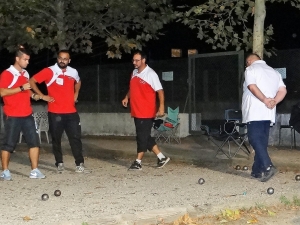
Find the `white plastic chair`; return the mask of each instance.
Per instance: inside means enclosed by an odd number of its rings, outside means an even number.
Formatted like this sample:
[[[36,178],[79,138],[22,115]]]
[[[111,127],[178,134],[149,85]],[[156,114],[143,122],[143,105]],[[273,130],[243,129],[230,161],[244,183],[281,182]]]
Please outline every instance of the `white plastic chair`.
[[[34,112],[33,114],[36,125],[36,129],[39,136],[40,144],[41,142],[41,133],[44,132],[45,132],[47,140],[47,143],[49,143],[49,138],[48,133],[49,129],[48,118],[48,113],[44,111],[40,112]],[[19,142],[20,144],[22,140],[22,136],[23,134],[21,131],[20,134]]]

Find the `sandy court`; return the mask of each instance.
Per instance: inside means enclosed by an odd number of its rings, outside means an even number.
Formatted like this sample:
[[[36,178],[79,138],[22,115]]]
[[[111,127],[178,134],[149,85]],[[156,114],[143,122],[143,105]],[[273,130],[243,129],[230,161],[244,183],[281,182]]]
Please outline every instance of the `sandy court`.
[[[148,153],[143,161],[143,171],[128,171],[127,169],[135,158],[135,142],[133,138],[83,138],[88,173],[80,174],[74,173],[75,167],[67,141],[62,142],[66,153],[64,159],[66,170],[63,174],[57,174],[50,145],[43,145],[41,152],[39,169],[46,175],[46,179],[40,180],[28,179],[30,168],[24,144],[19,145],[16,153],[12,155],[10,166],[13,181],[1,181],[2,190],[1,194],[2,204],[0,213],[1,219],[0,224],[26,224],[35,225],[46,224],[69,225],[74,224],[82,225],[85,221],[88,225],[97,224],[156,224],[158,218],[163,218],[167,221],[172,221],[187,212],[194,216],[198,216],[219,211],[220,209],[229,208],[249,207],[258,204],[270,205],[279,203],[279,198],[283,195],[291,198],[295,195],[299,195],[300,183],[295,181],[294,177],[299,170],[299,151],[271,149],[271,155],[281,171],[266,184],[250,178],[250,171],[238,171],[233,168],[236,164],[251,166],[252,161],[242,155],[233,160],[214,158],[214,151],[211,144],[192,139],[185,139],[181,145],[161,145],[161,149],[173,160],[162,169],[156,169],[156,159],[153,154]],[[291,222],[300,221],[299,212],[295,212],[294,217],[290,217]],[[268,187],[273,187],[276,192],[272,195],[268,195],[266,191]],[[43,202],[40,196],[46,192],[49,196],[49,200]],[[56,189],[61,190],[61,196],[57,197],[53,194]],[[197,183],[200,177],[206,180],[202,186]]]

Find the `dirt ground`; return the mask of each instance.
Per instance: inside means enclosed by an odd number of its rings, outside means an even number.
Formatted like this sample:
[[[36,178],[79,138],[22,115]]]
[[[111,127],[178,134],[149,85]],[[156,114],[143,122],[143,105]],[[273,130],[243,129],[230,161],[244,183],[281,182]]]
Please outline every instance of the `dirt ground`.
[[[159,144],[162,152],[171,157],[171,161],[162,169],[156,169],[156,157],[149,152],[143,159],[143,171],[128,171],[127,169],[135,158],[136,148],[134,137],[83,137],[84,152],[88,173],[78,174],[74,173],[75,165],[67,141],[63,141],[66,171],[62,174],[57,174],[51,150],[51,144],[42,144],[39,169],[48,177],[42,180],[33,180],[28,178],[30,170],[25,143],[18,145],[16,153],[12,155],[10,168],[14,181],[1,181],[2,188],[1,197],[3,203],[0,207],[0,224],[10,224],[14,225],[23,224],[38,225],[43,224],[68,225],[125,224],[129,225],[164,224],[247,224],[300,224],[300,210],[292,205],[288,208],[281,203],[282,195],[291,201],[295,196],[300,198],[300,182],[295,181],[295,175],[300,173],[300,149],[294,149],[270,147],[270,154],[273,162],[279,170],[278,174],[268,182],[264,183],[250,177],[250,170],[244,171],[235,169],[236,165],[251,167],[253,155],[248,158],[242,151],[233,159],[229,160],[221,155],[215,157],[215,146],[204,137],[192,136],[182,140],[182,144]],[[46,192],[49,196],[48,201],[42,201],[40,196]],[[274,188],[274,194],[270,195],[266,192],[269,187]],[[57,197],[53,194],[56,189],[61,190],[61,196]],[[238,210],[240,216],[233,217],[236,221],[232,219],[234,210]],[[199,177],[205,180],[203,185],[198,184]]]

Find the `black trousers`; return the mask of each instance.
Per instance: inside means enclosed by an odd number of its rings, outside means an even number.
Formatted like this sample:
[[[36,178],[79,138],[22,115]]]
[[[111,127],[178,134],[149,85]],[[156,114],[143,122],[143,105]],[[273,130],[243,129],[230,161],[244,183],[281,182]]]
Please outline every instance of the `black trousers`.
[[[63,156],[61,144],[61,140],[63,132],[65,131],[67,135],[75,161],[76,166],[80,165],[80,163],[84,163],[84,159],[82,151],[81,132],[80,118],[77,112],[76,113],[60,114],[48,112],[49,128],[51,134],[52,140],[52,149],[56,162],[55,164],[57,167],[58,163],[63,163]]]

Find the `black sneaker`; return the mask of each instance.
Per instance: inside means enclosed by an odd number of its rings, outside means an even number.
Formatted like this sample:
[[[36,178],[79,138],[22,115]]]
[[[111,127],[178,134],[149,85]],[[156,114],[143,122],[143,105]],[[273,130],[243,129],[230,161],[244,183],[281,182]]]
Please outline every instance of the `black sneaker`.
[[[252,171],[251,175],[252,177],[257,178],[262,178],[262,173],[253,173]]]
[[[267,169],[266,173],[265,171],[262,177],[261,182],[266,182],[270,179],[276,174],[277,170],[275,167],[271,166]]]
[[[128,170],[142,170],[142,168],[141,164],[136,161],[134,161],[131,166],[130,166]]]
[[[168,157],[166,157],[160,160],[159,158],[157,164],[157,168],[163,168],[170,160],[170,158]]]

